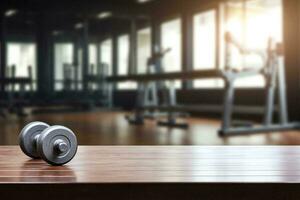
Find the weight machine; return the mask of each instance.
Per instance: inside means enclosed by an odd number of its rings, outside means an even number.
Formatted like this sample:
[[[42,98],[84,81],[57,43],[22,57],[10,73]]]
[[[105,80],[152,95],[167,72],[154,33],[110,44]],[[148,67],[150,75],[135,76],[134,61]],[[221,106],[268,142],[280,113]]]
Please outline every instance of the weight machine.
[[[77,67],[71,64],[65,63],[63,65],[63,86],[64,92],[73,92],[71,91],[78,87],[73,87],[78,84],[76,83],[78,82],[76,73],[77,71]]]
[[[225,90],[223,110],[223,116],[222,125],[219,133],[222,135],[238,134],[282,131],[300,128],[300,123],[289,123],[288,116],[285,73],[284,67],[280,62],[280,60],[283,56],[283,48],[282,44],[277,44],[270,38],[268,42],[268,47],[266,51],[250,50],[243,47],[238,41],[234,39],[230,33],[225,33],[225,40],[227,44],[226,54],[225,79]],[[266,95],[264,116],[264,120],[262,124],[258,126],[243,126],[235,127],[232,119],[234,99],[235,90],[234,85],[237,79],[254,76],[262,75],[266,84],[265,89]],[[248,55],[253,54],[261,57],[264,62],[263,67],[259,68],[247,68],[240,70],[232,69],[230,66],[230,60],[229,49],[230,47],[237,48],[241,55]],[[274,122],[274,115],[276,108],[278,108],[278,114],[279,122]],[[278,106],[275,105],[275,102],[278,102]],[[278,93],[276,98],[276,92]]]
[[[93,72],[94,72],[94,65],[91,65],[91,72],[88,72],[90,73],[86,75],[87,86],[88,90],[92,97],[94,93],[96,96],[97,101],[98,101],[103,105],[108,108],[112,108],[113,105],[112,100],[113,102],[112,95],[112,87],[106,80],[109,74],[109,65],[105,63],[99,63],[97,67],[97,71],[95,75]]]
[[[8,100],[7,104],[8,110],[11,113],[16,113],[19,117],[26,116],[26,115],[23,108],[25,104],[29,104],[25,97],[26,90],[26,86],[29,86],[29,89],[31,93],[33,90],[33,78],[32,67],[30,66],[27,67],[28,73],[28,77],[17,77],[16,74],[16,67],[17,66],[13,65],[12,66],[7,68],[6,71],[6,77],[8,78],[4,78],[0,79],[0,84],[4,85],[5,90],[6,88]],[[4,117],[6,116],[2,110],[0,114]],[[19,86],[18,88],[15,86]]]
[[[159,117],[168,116],[168,122],[160,121],[157,123],[162,126],[176,126],[185,128],[188,126],[185,124],[177,124],[173,116],[175,113],[172,114],[172,117],[169,113],[165,113],[158,111],[159,105],[168,106],[176,106],[176,89],[172,81],[171,81],[169,85],[166,84],[165,81],[161,81],[150,81],[143,84],[138,84],[137,97],[137,106],[136,113],[132,116],[127,116],[125,117],[131,125],[132,124],[140,125],[144,124],[144,119],[155,119]],[[154,55],[148,59],[147,64],[147,75],[157,75],[165,72],[161,65],[161,61],[164,56],[172,50],[169,48],[162,51],[156,46]],[[179,117],[179,112],[175,114]],[[161,99],[160,96],[160,91],[161,93]]]
[[[275,44],[273,40],[268,40],[268,47],[266,51],[249,50],[245,48],[237,41],[232,37],[230,33],[225,33],[226,51],[226,65],[225,69],[207,70],[200,70],[188,72],[178,72],[144,75],[137,75],[113,77],[108,78],[108,81],[115,82],[133,81],[139,83],[137,99],[138,104],[134,114],[135,119],[142,124],[144,119],[143,115],[143,111],[150,108],[144,105],[145,89],[149,83],[161,81],[189,80],[202,79],[211,79],[220,78],[225,82],[222,118],[222,124],[219,133],[222,136],[238,134],[257,133],[262,133],[278,131],[294,130],[300,128],[300,123],[290,123],[288,119],[288,110],[287,105],[285,73],[284,66],[280,64],[280,60],[283,56],[283,48],[281,44]],[[266,84],[265,88],[266,94],[264,113],[264,120],[261,125],[256,126],[252,124],[244,123],[237,125],[234,122],[232,117],[234,109],[235,82],[240,79],[257,76],[260,75],[265,79]],[[242,55],[247,55],[252,54],[260,56],[264,62],[261,68],[253,68],[235,69],[230,66],[230,53],[228,49],[229,45],[233,48],[237,48]],[[166,107],[159,106],[155,109],[163,110],[167,110],[169,114],[167,122],[162,124],[169,126],[186,127],[186,125],[177,124],[175,112],[179,109],[176,105],[176,91],[174,86],[168,89],[170,99],[169,103]],[[201,105],[194,105],[192,106],[185,106],[185,108],[189,107],[189,110],[201,110]],[[277,109],[279,121],[277,122],[274,121],[274,114]],[[275,95],[277,91],[277,101]],[[274,104],[278,101],[278,105]]]

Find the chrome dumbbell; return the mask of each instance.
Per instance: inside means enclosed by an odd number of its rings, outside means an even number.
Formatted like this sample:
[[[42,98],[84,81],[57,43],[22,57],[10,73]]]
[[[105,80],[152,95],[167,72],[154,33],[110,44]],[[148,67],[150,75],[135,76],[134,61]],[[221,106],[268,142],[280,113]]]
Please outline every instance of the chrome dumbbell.
[[[38,159],[41,158],[51,165],[63,165],[67,163],[72,160],[75,155],[77,151],[77,140],[75,134],[69,129],[65,127],[61,126],[49,126],[48,124],[41,122],[32,122],[25,126],[22,130],[19,136],[19,143],[22,150],[26,155],[34,159]]]

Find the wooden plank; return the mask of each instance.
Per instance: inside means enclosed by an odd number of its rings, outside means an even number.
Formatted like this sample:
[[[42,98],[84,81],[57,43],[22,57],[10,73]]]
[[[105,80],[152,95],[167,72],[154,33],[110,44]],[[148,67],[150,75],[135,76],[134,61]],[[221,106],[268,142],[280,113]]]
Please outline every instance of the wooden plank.
[[[101,198],[106,199],[127,200],[138,199],[157,200],[192,199],[217,200],[236,199],[240,200],[265,199],[279,200],[284,199],[299,199],[300,191],[300,147],[230,146],[209,146],[205,147],[187,146],[80,146],[77,156],[67,166],[53,167],[40,160],[30,160],[23,154],[17,146],[5,146],[0,148],[0,195],[2,199],[27,199],[35,197],[45,200],[56,199],[96,199]]]
[[[238,147],[211,146],[203,147],[187,146],[183,147],[175,146],[109,146],[98,147],[94,146],[83,146],[79,147],[78,153],[72,162],[65,166],[57,167],[53,167],[40,160],[30,160],[22,153],[18,146],[8,146],[4,147],[0,147],[0,183],[217,183],[300,183],[300,147]]]

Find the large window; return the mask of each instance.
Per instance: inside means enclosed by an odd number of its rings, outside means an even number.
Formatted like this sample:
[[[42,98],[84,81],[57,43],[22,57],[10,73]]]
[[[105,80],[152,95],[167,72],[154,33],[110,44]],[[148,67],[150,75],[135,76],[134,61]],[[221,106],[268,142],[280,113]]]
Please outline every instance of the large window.
[[[278,42],[282,42],[282,35],[283,31],[282,26],[282,0],[244,0],[242,1],[231,1],[224,4],[223,9],[223,19],[224,19],[222,36],[223,38],[224,31],[228,31],[241,43],[247,48],[254,49],[266,50],[269,37],[272,38]],[[255,55],[249,56],[243,56],[235,49],[231,47],[227,50],[231,54],[230,59],[230,66],[239,69],[253,67],[261,67],[263,63],[261,58]],[[265,83],[261,76],[253,77],[252,78],[242,79],[237,82],[237,86],[242,87],[263,87]],[[222,56],[224,60],[225,52],[222,52]]]
[[[96,75],[97,73],[98,64],[97,61],[97,44],[93,43],[90,43],[89,46],[89,61],[88,74],[91,75]],[[97,88],[97,84],[88,84],[92,87],[89,89],[96,90]]]
[[[108,66],[108,72],[109,74],[107,75],[111,75],[113,74],[112,63],[112,39],[109,39],[104,41],[99,45],[101,45],[101,49],[100,53],[101,53],[100,57],[101,63],[107,64]]]
[[[92,75],[98,74],[97,73],[97,44],[89,44],[89,66],[88,73]]]
[[[36,45],[33,43],[8,43],[7,46],[7,72],[10,72],[13,65],[16,67],[16,77],[29,77],[28,71],[28,67],[31,66],[32,68],[32,72],[34,84],[33,85],[35,90],[36,88]]]
[[[172,50],[164,56],[162,60],[162,65],[166,73],[167,72],[172,72],[181,71],[182,67],[182,45],[181,24],[181,19],[175,19],[175,20],[164,22],[161,26],[161,45],[162,49],[166,49],[169,48]],[[180,85],[180,81],[176,82],[176,86],[179,87]]]
[[[129,47],[130,49],[129,40],[129,35],[123,35],[118,37],[118,75],[124,76],[128,75],[129,69]],[[118,89],[132,89],[136,88],[136,84],[131,82],[126,82],[128,83],[119,83],[118,85]]]
[[[82,84],[83,78],[83,74],[82,76],[83,72],[83,50],[82,48],[78,48],[77,53],[78,58],[76,59],[78,59],[77,74],[78,78],[77,76],[79,82],[78,83],[78,89],[81,90],[83,89],[83,82]]]
[[[67,64],[71,65],[73,62],[73,49],[74,47],[72,43],[56,43],[55,46],[55,70],[54,69],[55,77],[55,90],[58,91],[63,89],[64,70],[64,65]]]
[[[217,56],[216,45],[217,34],[216,31],[216,10],[210,10],[208,11],[202,12],[195,15],[193,19],[194,33],[194,52],[193,61],[194,69],[197,70],[215,69],[218,68],[216,61]],[[216,87],[220,84],[220,80],[195,80],[194,83],[194,87],[198,88],[203,87],[207,88],[208,87]]]
[[[137,49],[138,47],[137,56],[137,70],[139,74],[145,74],[147,71],[147,62],[149,58],[151,55],[151,29],[149,28],[144,28],[146,29],[139,30],[137,34],[138,44]]]

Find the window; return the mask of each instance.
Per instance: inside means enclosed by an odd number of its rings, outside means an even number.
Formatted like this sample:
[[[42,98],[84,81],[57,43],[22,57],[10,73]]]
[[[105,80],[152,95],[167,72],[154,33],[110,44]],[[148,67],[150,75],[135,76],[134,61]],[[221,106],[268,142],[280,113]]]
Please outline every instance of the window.
[[[129,35],[123,35],[118,38],[118,75],[128,75],[129,67],[129,47],[130,49],[129,42]],[[118,85],[118,89],[132,89],[136,88],[136,84],[131,82],[126,82],[128,83],[119,83]]]
[[[97,45],[95,44],[89,44],[89,65],[88,74],[95,75],[97,74]]]
[[[78,79],[79,83],[78,84],[78,89],[81,90],[83,89],[83,82],[82,84],[83,78],[83,50],[82,48],[78,48],[77,52],[78,60],[78,69],[77,67]]]
[[[195,15],[193,19],[194,33],[194,52],[193,61],[194,69],[197,70],[215,69],[219,67],[216,64],[216,59],[217,55],[216,46],[216,35],[217,37],[216,28],[216,10],[210,10],[208,11],[202,12]],[[194,88],[203,88],[216,87],[220,85],[221,80],[198,80],[194,81]]]
[[[170,21],[166,22],[161,25],[161,45],[162,49],[166,49],[169,48],[172,50],[164,56],[162,60],[162,65],[166,73],[167,72],[172,72],[181,71],[182,59],[182,46],[181,25],[181,19],[177,19]],[[180,81],[176,82],[176,87],[180,87]]]
[[[137,49],[138,47],[137,54],[137,70],[139,74],[145,74],[147,71],[147,62],[149,58],[151,55],[151,30],[150,28],[146,28],[139,31],[138,30],[137,36],[138,44]]]
[[[98,66],[97,59],[97,44],[92,43],[94,44],[89,44],[89,61],[88,74],[91,75],[97,75],[97,70]],[[97,88],[97,84],[88,84],[92,87],[89,89],[96,90]]]
[[[225,3],[223,12],[224,24],[223,31],[228,31],[241,43],[247,48],[265,50],[267,47],[268,40],[270,37],[276,40],[276,42],[282,42],[283,25],[282,18],[283,18],[282,11],[282,0],[244,0],[242,1]],[[255,55],[249,56],[242,56],[235,48],[231,48],[228,50],[231,55],[230,63],[230,67],[238,68],[261,67],[263,63],[261,58]],[[256,77],[248,78],[239,80],[236,85],[239,87],[262,87],[265,85],[264,80],[260,75]],[[223,51],[223,55],[223,59],[226,53]]]
[[[36,89],[36,80],[37,76],[36,65],[36,45],[33,43],[8,43],[7,46],[7,72],[11,71],[11,68],[14,64],[16,67],[16,77],[29,77],[28,71],[28,67],[31,66],[32,68],[32,72],[34,84],[33,83],[34,89],[35,91]],[[16,87],[16,90],[18,90],[18,87]]]
[[[109,39],[104,41],[100,44],[101,46],[101,52],[100,50],[101,54],[100,57],[101,63],[107,64],[109,69],[108,70],[109,75],[112,75],[113,74],[112,63],[112,39]]]
[[[63,89],[64,69],[64,65],[67,64],[72,64],[73,62],[73,49],[74,47],[72,43],[56,43],[55,46],[55,58],[54,56],[55,62],[54,60],[55,66],[55,90],[58,91]]]

